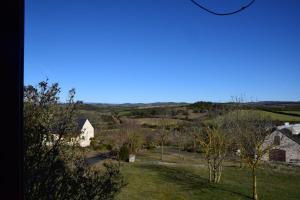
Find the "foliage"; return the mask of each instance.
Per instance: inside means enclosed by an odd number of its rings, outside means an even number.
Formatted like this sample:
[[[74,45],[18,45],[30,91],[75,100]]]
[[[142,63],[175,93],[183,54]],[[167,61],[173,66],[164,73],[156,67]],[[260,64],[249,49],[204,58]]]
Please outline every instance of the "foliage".
[[[134,108],[131,112],[132,115],[137,118],[140,117],[155,117],[166,114],[167,111],[168,113],[168,108],[164,107],[154,107],[152,108],[135,109]]]
[[[156,148],[157,146],[155,142],[148,142],[147,144],[146,142],[145,148],[149,150],[152,150]]]
[[[119,153],[119,159],[124,161],[128,161],[129,157],[129,150],[128,146],[124,145],[120,148]]]
[[[39,83],[38,88],[31,85],[24,87],[24,171],[25,199],[112,199],[120,190],[124,185],[123,179],[117,166],[110,164],[104,165],[105,170],[93,170],[85,164],[83,153],[83,149],[79,148],[77,143],[70,145],[71,138],[75,136],[77,129],[75,114],[77,103],[74,102],[75,90],[70,90],[69,97],[66,104],[58,104],[60,88],[56,82],[49,87],[47,80]]]
[[[225,106],[219,103],[216,103],[201,101],[188,105],[190,106],[187,106],[193,110],[193,112],[197,113],[198,112],[202,113],[209,112],[217,111],[221,110],[222,106],[223,107]]]
[[[134,121],[130,120],[125,122],[124,122],[121,128],[121,134],[123,134],[125,138],[124,144],[122,145],[126,145],[128,148],[130,154],[134,154],[141,148],[143,143],[144,143],[144,139],[142,133],[142,131],[138,125]]]
[[[157,147],[157,135],[158,137],[157,131],[153,131],[147,130],[149,131],[145,131],[144,134],[145,142],[144,140],[144,145],[143,147],[149,150],[154,149]]]
[[[94,150],[98,151],[107,150],[112,150],[112,146],[109,144],[102,143],[104,142],[102,141],[97,140],[97,138],[92,138],[91,140],[90,147]]]

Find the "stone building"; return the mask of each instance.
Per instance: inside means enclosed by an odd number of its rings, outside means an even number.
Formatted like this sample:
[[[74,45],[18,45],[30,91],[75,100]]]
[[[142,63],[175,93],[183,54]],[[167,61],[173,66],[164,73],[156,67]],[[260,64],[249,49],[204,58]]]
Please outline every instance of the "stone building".
[[[284,162],[289,163],[300,165],[300,124],[292,124],[286,123],[282,126],[278,126],[276,130],[268,136],[264,142],[263,146],[263,150],[264,149],[269,146],[271,146],[272,147],[268,153],[264,155],[262,159],[266,161]]]

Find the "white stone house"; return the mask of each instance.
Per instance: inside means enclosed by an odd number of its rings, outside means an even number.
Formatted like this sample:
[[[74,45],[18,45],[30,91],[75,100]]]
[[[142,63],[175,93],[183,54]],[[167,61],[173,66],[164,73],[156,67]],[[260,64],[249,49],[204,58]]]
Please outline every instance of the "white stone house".
[[[77,131],[78,133],[76,138],[71,138],[71,142],[67,142],[67,144],[71,145],[75,143],[73,142],[78,142],[79,146],[84,147],[86,147],[90,145],[90,139],[94,137],[94,129],[88,119],[79,119],[78,122],[78,126]],[[59,135],[57,134],[53,134],[54,138],[54,141],[58,139],[59,137]],[[46,142],[46,145],[52,145],[52,142]],[[64,140],[64,138],[61,138],[61,140]]]
[[[278,126],[276,130],[269,135],[264,142],[263,147],[264,148],[268,147],[268,146],[272,145],[272,147],[268,153],[263,156],[262,160],[267,161],[283,162],[296,164],[300,166],[300,124],[292,124],[286,123],[282,126]]]

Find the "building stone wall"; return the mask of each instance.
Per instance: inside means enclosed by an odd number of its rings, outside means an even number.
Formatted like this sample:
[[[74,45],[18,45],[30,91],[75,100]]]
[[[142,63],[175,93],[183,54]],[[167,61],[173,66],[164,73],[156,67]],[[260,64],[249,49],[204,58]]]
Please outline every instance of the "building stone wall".
[[[286,162],[290,163],[294,163],[300,165],[300,145],[280,132],[281,131],[276,130],[266,138],[266,139],[263,146],[264,149],[272,144],[273,144],[275,135],[280,137],[280,145],[273,147],[273,149],[280,149],[286,151]],[[269,161],[269,153],[267,153],[263,156],[262,160],[267,161]]]

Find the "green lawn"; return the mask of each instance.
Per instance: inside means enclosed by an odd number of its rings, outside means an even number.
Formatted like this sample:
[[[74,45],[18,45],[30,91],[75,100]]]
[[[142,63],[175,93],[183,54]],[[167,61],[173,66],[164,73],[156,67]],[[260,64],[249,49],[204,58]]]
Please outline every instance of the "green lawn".
[[[206,166],[198,166],[194,163],[204,163],[196,159],[196,154],[190,153],[185,153],[186,160],[183,163],[182,158],[178,156],[175,151],[168,151],[165,160],[173,163],[161,163],[157,160],[159,151],[155,150],[138,154],[136,163],[123,163],[121,170],[127,180],[128,184],[121,192],[116,199],[122,200],[129,199],[135,200],[146,199],[224,199],[251,199],[251,173],[247,168],[241,169],[236,166],[227,164],[224,168],[223,176],[219,185],[214,185],[208,184]],[[258,184],[258,194],[260,199],[280,200],[289,199],[300,199],[300,192],[299,188],[300,182],[300,170],[295,168],[273,169],[269,169],[259,170],[257,174]]]

